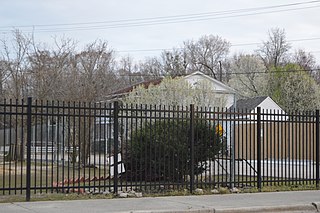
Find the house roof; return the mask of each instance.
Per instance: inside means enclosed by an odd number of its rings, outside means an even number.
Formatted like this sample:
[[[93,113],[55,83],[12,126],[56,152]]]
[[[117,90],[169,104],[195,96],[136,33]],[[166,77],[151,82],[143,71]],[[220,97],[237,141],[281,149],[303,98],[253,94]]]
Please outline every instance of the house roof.
[[[108,96],[112,96],[116,97],[117,96],[126,94],[132,92],[134,88],[138,87],[139,86],[144,86],[142,87],[147,88],[151,85],[157,85],[161,83],[163,79],[164,78],[156,78],[158,79],[154,79],[137,83],[128,87],[115,91],[109,94]]]
[[[199,71],[196,71],[188,75],[183,77],[184,78],[186,79],[196,75],[199,75],[213,82],[217,85],[218,85],[225,90],[230,92],[231,93],[236,93],[236,91],[232,88],[228,86],[222,82],[214,78]]]
[[[120,97],[133,91],[133,89],[137,87],[138,86],[144,86],[144,88],[148,88],[151,85],[156,85],[160,84],[163,80],[164,79],[163,77],[155,79],[141,82],[140,82],[130,86],[113,92],[107,95],[109,96],[106,97],[113,98]],[[197,71],[183,77],[181,78],[187,79],[192,77],[193,76],[199,75],[215,83],[215,84],[220,86],[225,91],[221,91],[223,92],[228,91],[228,93],[235,93],[235,90],[221,82],[199,71]]]
[[[264,100],[268,98],[268,96],[260,96],[258,97],[249,98],[245,99],[241,99],[237,100],[236,105],[235,107],[237,111],[246,110],[251,111],[253,110],[261,104]],[[233,109],[234,107],[234,105],[233,105],[228,109]]]

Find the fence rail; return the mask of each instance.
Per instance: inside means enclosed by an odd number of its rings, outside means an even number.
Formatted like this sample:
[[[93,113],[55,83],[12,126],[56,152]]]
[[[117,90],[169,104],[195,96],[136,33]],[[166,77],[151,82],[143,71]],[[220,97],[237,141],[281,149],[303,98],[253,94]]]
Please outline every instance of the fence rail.
[[[186,107],[180,106],[175,107],[140,105],[122,105],[118,103],[95,103],[34,101],[30,98],[26,101],[1,101],[0,106],[0,194],[26,194],[26,200],[30,200],[31,193],[51,193],[55,192],[66,193],[83,193],[94,189],[99,192],[108,191],[116,193],[120,190],[138,190],[153,193],[166,190],[187,189],[191,192],[196,188],[213,188],[218,186],[239,187],[256,187],[260,190],[263,186],[274,185],[297,185],[314,184],[319,187],[319,111],[304,113],[292,113],[282,114],[276,111],[258,109],[255,113],[244,110],[211,108],[202,108],[191,105]]]

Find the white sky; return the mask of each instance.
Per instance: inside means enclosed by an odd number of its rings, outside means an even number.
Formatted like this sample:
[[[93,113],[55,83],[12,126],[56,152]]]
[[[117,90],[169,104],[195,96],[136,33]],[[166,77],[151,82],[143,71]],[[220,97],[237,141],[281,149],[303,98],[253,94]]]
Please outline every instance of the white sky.
[[[104,23],[103,29],[87,29],[94,25],[46,26],[34,26],[35,40],[49,43],[53,41],[53,36],[63,36],[77,40],[82,46],[98,39],[106,40],[113,49],[120,51],[119,55],[131,54],[137,61],[147,56],[158,56],[161,51],[130,51],[134,50],[167,49],[174,47],[179,47],[184,40],[197,39],[203,35],[218,35],[235,45],[237,44],[260,43],[267,38],[268,30],[276,27],[285,29],[288,40],[297,40],[313,38],[318,38],[307,41],[295,41],[291,42],[294,49],[301,48],[315,55],[320,64],[320,0],[313,3],[301,4],[294,6],[250,12],[259,13],[267,11],[271,13],[235,17],[235,13],[231,14],[229,18],[215,18],[198,21],[167,24],[148,25],[148,26],[108,28],[104,26],[112,23]],[[0,36],[8,36],[13,26],[26,32],[32,31],[32,27],[16,27],[25,26],[98,22],[105,22],[132,19],[142,19],[158,17],[173,16],[225,11],[299,3],[306,3],[312,0],[293,0],[228,0],[222,1],[202,0],[84,0],[1,0],[0,15]],[[257,45],[232,46],[231,54],[237,52],[252,53]],[[84,27],[88,30],[74,30],[75,27]],[[50,32],[39,32],[44,28],[48,28]],[[72,27],[72,31],[66,31],[64,27]],[[59,32],[55,28],[63,28]]]

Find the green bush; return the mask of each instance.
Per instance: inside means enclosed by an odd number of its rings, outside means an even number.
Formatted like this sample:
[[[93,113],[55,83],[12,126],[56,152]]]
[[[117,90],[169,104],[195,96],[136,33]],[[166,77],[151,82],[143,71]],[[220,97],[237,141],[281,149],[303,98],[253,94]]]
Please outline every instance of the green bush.
[[[162,180],[171,181],[182,181],[184,177],[190,173],[191,164],[190,143],[190,122],[179,120],[162,120],[143,124],[141,128],[132,134],[131,140],[127,148],[127,157],[124,159],[127,171],[125,176],[128,180],[145,181],[158,181]],[[194,133],[195,137],[194,144],[194,157],[195,155],[194,168],[195,174],[202,173],[206,168],[206,161],[214,158],[217,154],[221,153],[223,142],[223,138],[216,130],[216,126],[205,121],[196,119],[194,127]]]

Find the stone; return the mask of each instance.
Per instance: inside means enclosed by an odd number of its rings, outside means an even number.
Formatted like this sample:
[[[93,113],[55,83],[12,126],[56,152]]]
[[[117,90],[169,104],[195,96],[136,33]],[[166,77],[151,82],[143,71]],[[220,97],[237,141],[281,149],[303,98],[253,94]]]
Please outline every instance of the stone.
[[[241,191],[237,188],[235,187],[229,190],[231,191],[229,192],[234,193],[239,193]]]
[[[133,190],[129,191],[128,191],[127,195],[128,193],[128,197],[136,197],[135,193],[136,194],[137,193]]]
[[[139,198],[143,197],[142,192],[136,192],[135,195],[138,199]]]
[[[90,194],[91,193],[91,189],[90,188],[86,188],[85,191],[86,194]]]
[[[214,194],[219,194],[220,193],[219,190],[215,189],[211,190],[211,193]]]
[[[119,197],[122,198],[127,198],[128,197],[128,193],[121,192],[120,194],[119,192]]]
[[[91,193],[94,195],[100,194],[102,192],[100,191],[97,189],[96,189]]]
[[[164,190],[165,188],[165,186],[164,185],[160,185],[159,189],[160,187],[160,190]]]
[[[114,188],[112,187],[111,186],[109,191],[112,193],[114,193]]]
[[[196,193],[194,194],[200,195],[204,194],[203,189],[197,188],[196,188],[194,192]]]

